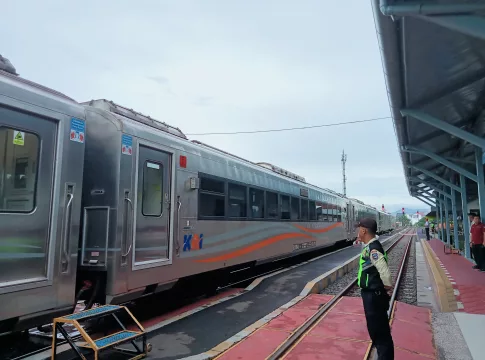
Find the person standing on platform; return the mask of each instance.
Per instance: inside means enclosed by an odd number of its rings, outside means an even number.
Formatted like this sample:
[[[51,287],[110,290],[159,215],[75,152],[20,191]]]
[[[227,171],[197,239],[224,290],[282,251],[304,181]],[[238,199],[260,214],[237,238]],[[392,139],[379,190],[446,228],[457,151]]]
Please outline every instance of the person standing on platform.
[[[469,214],[468,212],[469,222],[469,227],[470,229],[473,224],[474,219],[475,215],[474,213],[470,212]]]
[[[482,272],[485,271],[485,253],[484,244],[485,238],[484,234],[485,230],[485,226],[480,220],[480,216],[476,213],[470,230],[470,241],[472,249],[473,255],[474,261],[475,259],[476,264],[473,268],[477,269]]]
[[[429,229],[430,225],[427,217],[425,220],[425,229],[427,241],[431,240],[430,239],[430,227]]]
[[[377,350],[379,360],[394,360],[394,346],[389,323],[387,312],[389,308],[390,297],[386,291],[392,289],[392,280],[391,275],[387,261],[387,254],[378,240],[376,235],[377,229],[377,224],[375,220],[370,218],[365,218],[360,220],[356,226],[358,229],[357,237],[364,245],[360,258],[358,276],[358,285],[361,289],[361,293],[362,297],[368,332],[371,339]]]

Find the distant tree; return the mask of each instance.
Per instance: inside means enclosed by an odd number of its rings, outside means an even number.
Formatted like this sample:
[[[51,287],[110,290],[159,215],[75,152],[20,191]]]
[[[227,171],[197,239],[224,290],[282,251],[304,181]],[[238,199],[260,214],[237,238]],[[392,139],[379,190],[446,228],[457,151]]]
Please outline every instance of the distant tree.
[[[403,226],[410,226],[411,224],[411,219],[409,218],[405,215],[397,215],[396,219],[398,222],[402,222]]]
[[[416,224],[417,227],[424,227],[424,226],[426,219],[425,217],[424,217],[420,219]]]

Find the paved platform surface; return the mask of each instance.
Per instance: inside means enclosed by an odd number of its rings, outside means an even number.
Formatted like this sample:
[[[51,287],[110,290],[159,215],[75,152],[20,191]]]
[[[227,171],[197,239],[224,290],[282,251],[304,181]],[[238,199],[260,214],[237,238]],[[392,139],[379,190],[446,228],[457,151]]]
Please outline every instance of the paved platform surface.
[[[361,298],[351,297],[343,297],[328,313],[311,328],[283,358],[290,359],[308,360],[312,359],[345,360],[365,359],[371,349],[371,341],[368,334]],[[275,351],[280,345],[287,338],[318,310],[319,306],[328,302],[333,297],[329,295],[312,294],[283,313],[217,358],[219,360],[254,359],[265,359]],[[391,326],[395,347],[395,360],[423,360],[436,358],[431,325],[431,312],[427,309],[409,305],[398,302],[393,313]]]
[[[458,304],[458,311],[461,311],[472,314],[485,314],[485,273],[472,268],[474,264],[462,256],[457,254],[445,254],[443,242],[437,239],[433,239],[429,241],[430,245],[438,259],[441,267],[451,282],[454,289],[455,296]]]

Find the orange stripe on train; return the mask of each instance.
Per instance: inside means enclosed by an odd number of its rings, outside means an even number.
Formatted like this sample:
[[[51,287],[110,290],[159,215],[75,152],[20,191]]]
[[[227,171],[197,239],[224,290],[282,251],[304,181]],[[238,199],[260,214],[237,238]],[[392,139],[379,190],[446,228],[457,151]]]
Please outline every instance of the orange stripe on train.
[[[225,254],[215,257],[205,259],[197,260],[195,261],[204,263],[211,262],[215,262],[227,260],[232,258],[241,256],[246,254],[257,250],[276,242],[291,238],[303,237],[304,238],[314,238],[311,236],[306,234],[298,233],[284,233],[286,234],[281,234],[264,240],[260,242],[241,249],[235,251],[230,253]]]
[[[319,229],[307,228],[304,227],[296,224],[293,224],[293,225],[301,230],[312,233],[324,233],[329,231],[335,228],[343,226],[343,222],[338,222],[327,227]]]

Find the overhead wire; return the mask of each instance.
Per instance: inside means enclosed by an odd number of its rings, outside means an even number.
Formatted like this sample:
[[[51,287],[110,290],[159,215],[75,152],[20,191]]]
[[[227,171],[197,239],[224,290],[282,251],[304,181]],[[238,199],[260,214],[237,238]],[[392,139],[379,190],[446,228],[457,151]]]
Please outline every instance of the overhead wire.
[[[263,130],[243,131],[227,132],[219,132],[201,133],[197,133],[185,134],[188,135],[195,136],[214,135],[227,135],[248,134],[263,133],[276,132],[291,131],[309,129],[317,128],[338,126],[345,125],[369,122],[387,119],[392,119],[388,115],[387,117],[383,117],[352,121],[327,124],[314,125],[310,126],[297,127],[287,128],[271,129]]]

